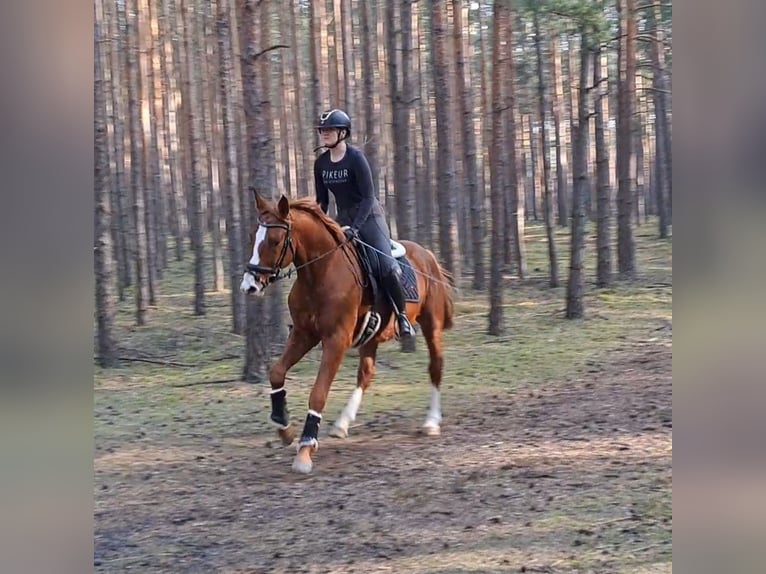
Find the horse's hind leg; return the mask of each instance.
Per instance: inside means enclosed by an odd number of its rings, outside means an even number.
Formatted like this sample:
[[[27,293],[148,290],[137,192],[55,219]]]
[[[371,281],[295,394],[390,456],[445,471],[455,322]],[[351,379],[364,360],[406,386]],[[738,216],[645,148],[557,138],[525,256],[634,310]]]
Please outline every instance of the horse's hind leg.
[[[443,368],[443,343],[442,339],[443,331],[440,324],[429,317],[422,316],[421,321],[429,352],[429,373],[432,386],[429,410],[422,428],[424,433],[430,435],[440,435],[440,424],[442,419],[440,390]]]
[[[329,432],[329,435],[338,438],[346,438],[348,435],[349,424],[355,420],[360,405],[364,394],[371,383],[375,372],[375,366],[376,354],[378,345],[377,341],[373,340],[360,348],[360,357],[357,374],[357,386],[345,407]]]

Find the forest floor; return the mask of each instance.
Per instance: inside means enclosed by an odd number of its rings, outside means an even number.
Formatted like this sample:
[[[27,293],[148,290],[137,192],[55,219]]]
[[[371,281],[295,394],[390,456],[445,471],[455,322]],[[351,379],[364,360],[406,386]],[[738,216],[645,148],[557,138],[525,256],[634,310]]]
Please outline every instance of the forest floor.
[[[487,336],[487,296],[464,290],[457,296],[455,329],[446,333],[442,436],[429,438],[418,433],[429,404],[426,345],[419,338],[417,353],[403,355],[395,342],[380,347],[377,374],[346,440],[330,438],[326,433],[355,386],[356,356],[348,355],[331,391],[312,475],[297,475],[289,468],[296,449],[277,446],[269,420],[268,386],[238,382],[242,364],[243,338],[229,333],[228,293],[208,293],[208,316],[192,316],[191,262],[173,263],[160,286],[158,306],[150,310],[148,325],[135,328],[130,298],[118,310],[118,335],[122,357],[156,362],[124,361],[119,369],[96,369],[94,426],[95,566],[96,572],[372,572],[453,574],[515,572],[671,573],[672,567],[672,242],[656,240],[656,225],[636,229],[638,280],[598,291],[591,283],[595,268],[592,232],[588,246],[586,320],[563,320],[568,254],[566,230],[557,231],[562,288],[548,288],[544,228],[528,226],[529,280],[509,279],[505,297],[506,336]],[[288,400],[294,420],[301,424],[320,353],[316,349],[292,370],[288,379]]]

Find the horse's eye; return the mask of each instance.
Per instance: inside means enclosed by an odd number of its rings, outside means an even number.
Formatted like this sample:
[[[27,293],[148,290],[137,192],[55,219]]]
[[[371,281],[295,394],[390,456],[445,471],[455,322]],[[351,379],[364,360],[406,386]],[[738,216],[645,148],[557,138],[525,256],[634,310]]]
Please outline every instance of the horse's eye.
[[[268,242],[270,247],[275,248],[279,245],[280,241],[278,238],[275,238],[271,237]]]

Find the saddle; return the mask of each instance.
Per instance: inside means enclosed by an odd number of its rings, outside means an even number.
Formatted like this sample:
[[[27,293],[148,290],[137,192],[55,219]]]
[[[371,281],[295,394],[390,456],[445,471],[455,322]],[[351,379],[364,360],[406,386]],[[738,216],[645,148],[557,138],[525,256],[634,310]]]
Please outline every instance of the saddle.
[[[364,283],[364,287],[370,289],[372,305],[357,327],[356,335],[352,343],[352,347],[362,346],[374,337],[388,320],[392,311],[392,307],[384,289],[380,285],[381,281],[377,259],[384,256],[359,242],[355,242],[355,246],[361,265]],[[396,260],[402,272],[401,281],[405,296],[405,301],[412,302],[419,301],[418,289],[414,269],[406,256],[406,248],[399,242],[391,240],[392,255]]]

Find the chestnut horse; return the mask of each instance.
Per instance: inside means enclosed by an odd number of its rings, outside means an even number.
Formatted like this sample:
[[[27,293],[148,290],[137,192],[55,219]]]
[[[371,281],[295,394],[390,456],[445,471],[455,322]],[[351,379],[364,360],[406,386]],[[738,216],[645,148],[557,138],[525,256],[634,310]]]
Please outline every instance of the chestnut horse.
[[[318,447],[318,432],[330,387],[345,355],[351,346],[359,348],[357,386],[331,431],[332,436],[347,437],[349,424],[355,418],[365,392],[372,382],[378,345],[396,337],[391,303],[377,297],[356,246],[348,242],[341,227],[323,212],[318,204],[307,198],[290,201],[283,195],[276,205],[254,192],[259,217],[252,244],[252,254],[240,287],[242,291],[260,296],[270,283],[285,276],[284,270],[293,265],[298,275],[287,299],[293,325],[281,357],[269,370],[272,411],[270,418],[284,444],[292,444],[296,434],[287,414],[285,375],[304,355],[321,342],[322,346],[321,364],[309,398],[307,415],[292,468],[297,472],[308,473],[312,470],[312,455]],[[443,367],[443,331],[453,325],[452,278],[440,265],[431,251],[411,241],[402,241],[407,260],[415,272],[418,298],[409,297],[406,309],[410,322],[420,324],[429,349],[429,372],[432,385],[430,407],[422,429],[427,434],[439,435],[441,419],[440,389]]]

